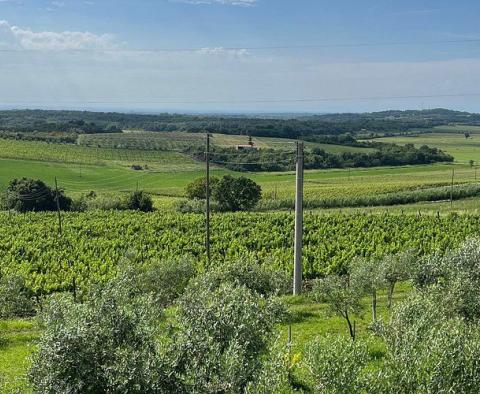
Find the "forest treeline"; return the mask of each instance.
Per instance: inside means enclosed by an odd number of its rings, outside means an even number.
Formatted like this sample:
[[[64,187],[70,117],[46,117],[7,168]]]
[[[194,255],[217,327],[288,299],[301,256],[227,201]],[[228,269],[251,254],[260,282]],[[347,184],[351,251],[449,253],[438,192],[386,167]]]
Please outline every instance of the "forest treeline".
[[[391,132],[403,132],[413,129],[427,129],[435,126],[453,123],[480,124],[480,114],[440,109],[416,111],[391,111],[357,114],[340,114],[289,116],[266,117],[250,115],[223,116],[209,115],[159,114],[134,114],[81,111],[13,110],[0,111],[0,132],[17,132],[22,133],[37,132],[88,133],[100,133],[119,132],[125,129],[136,129],[161,132],[183,131],[188,132],[204,132],[274,137],[295,138],[319,135],[368,134]]]
[[[305,151],[304,167],[308,169],[348,168],[363,167],[394,166],[418,164],[429,164],[437,162],[453,162],[453,157],[436,148],[424,145],[416,149],[411,143],[403,146],[392,144],[374,143],[377,150],[373,152],[353,152],[331,153],[319,148],[315,148]],[[233,149],[215,147],[212,152],[210,161],[234,171],[250,171],[254,172],[267,171],[284,171],[293,170],[295,165],[295,157],[292,151],[286,151],[270,149],[253,150],[237,152]],[[203,149],[197,148],[189,153],[198,160],[205,160],[205,155]]]

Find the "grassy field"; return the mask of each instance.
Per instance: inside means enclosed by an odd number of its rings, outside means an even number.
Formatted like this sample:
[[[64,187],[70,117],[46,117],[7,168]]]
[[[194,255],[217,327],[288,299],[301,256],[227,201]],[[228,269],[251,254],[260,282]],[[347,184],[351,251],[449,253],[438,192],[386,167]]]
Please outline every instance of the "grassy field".
[[[189,182],[204,175],[204,171],[200,166],[197,170],[165,171],[135,171],[125,166],[111,165],[84,165],[44,161],[0,159],[0,187],[4,188],[13,177],[27,177],[38,178],[53,186],[56,176],[60,186],[69,194],[76,195],[92,191],[103,193],[115,193],[135,190],[137,186],[162,198],[162,205],[170,206],[172,201],[183,196],[185,187]],[[454,184],[475,183],[475,170],[466,165],[439,165],[410,166],[391,168],[382,168],[342,170],[313,170],[305,172],[305,201],[377,195],[383,193],[390,193],[451,184],[452,168],[455,168]],[[253,179],[262,186],[264,198],[268,200],[293,199],[295,189],[295,176],[294,172],[276,173],[237,173],[217,168],[212,170],[212,175],[219,176],[229,173],[236,175],[245,175]]]
[[[379,142],[389,142],[399,144],[406,144],[410,143],[418,147],[422,145],[426,145],[438,148],[453,156],[456,162],[467,163],[471,160],[475,160],[476,164],[480,163],[480,126],[443,126],[432,129],[432,133],[424,133],[375,139]],[[464,132],[470,132],[470,138],[466,138]]]
[[[4,188],[13,177],[39,178],[52,186],[57,176],[59,184],[68,194],[75,195],[92,191],[99,193],[114,193],[130,191],[140,188],[155,195],[157,207],[170,208],[184,193],[185,186],[193,180],[204,175],[204,164],[196,161],[175,149],[195,142],[203,145],[204,139],[202,134],[129,132],[120,134],[81,135],[78,145],[55,144],[31,141],[0,140],[0,188]],[[416,189],[450,185],[453,168],[455,169],[454,184],[475,183],[480,175],[476,169],[461,163],[461,158],[476,157],[480,160],[480,150],[475,145],[480,142],[480,127],[470,130],[472,138],[466,139],[458,128],[446,126],[431,134],[426,134],[416,137],[395,137],[388,139],[400,143],[414,141],[420,145],[426,143],[437,146],[455,155],[458,162],[454,165],[445,164],[359,169],[310,170],[305,172],[305,200],[311,201],[355,198],[359,196],[373,196],[381,194],[411,191]],[[261,184],[265,200],[290,200],[294,199],[295,183],[295,172],[257,173],[236,173],[217,167],[212,167],[212,175],[221,176],[225,174],[246,175]],[[230,146],[247,142],[247,137],[216,134],[212,136],[212,143],[221,146]],[[292,141],[274,138],[254,138],[257,146],[292,149]],[[342,146],[325,145],[331,151],[363,149]],[[144,169],[139,171],[131,169],[132,165],[141,165]],[[158,150],[145,150],[154,146]]]

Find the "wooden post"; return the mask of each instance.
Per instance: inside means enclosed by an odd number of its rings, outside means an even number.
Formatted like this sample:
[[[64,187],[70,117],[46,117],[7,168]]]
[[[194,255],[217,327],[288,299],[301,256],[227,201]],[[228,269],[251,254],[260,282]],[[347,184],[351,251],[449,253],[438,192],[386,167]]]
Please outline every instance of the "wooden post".
[[[451,182],[450,199],[450,203],[452,207],[453,204],[453,196],[454,180],[454,168],[452,168],[452,175]]]
[[[55,176],[55,184],[56,196],[55,198],[57,207],[59,230],[59,234],[62,235],[62,222],[60,206],[59,198],[59,194],[58,187],[57,179]]]

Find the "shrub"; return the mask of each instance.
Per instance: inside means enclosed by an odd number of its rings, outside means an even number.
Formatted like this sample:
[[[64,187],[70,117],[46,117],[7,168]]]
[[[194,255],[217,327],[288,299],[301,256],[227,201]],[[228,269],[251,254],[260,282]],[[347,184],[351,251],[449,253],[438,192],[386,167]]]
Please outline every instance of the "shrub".
[[[267,354],[269,345],[279,314],[279,306],[275,301],[266,299],[242,286],[237,288],[231,284],[224,284],[214,290],[197,284],[190,287],[179,303],[178,318],[178,330],[176,338],[177,375],[182,382],[187,392],[219,392],[237,393],[242,392],[249,383],[257,380],[263,366],[262,359]]]
[[[107,284],[105,288],[96,290],[84,304],[77,304],[67,295],[53,297],[42,315],[44,330],[30,372],[29,376],[35,392],[48,393],[122,393],[126,392],[145,393],[168,392],[173,389],[158,355],[156,339],[158,316],[150,298],[146,297],[132,298],[130,279],[121,277]]]
[[[89,210],[102,210],[106,211],[113,210],[121,210],[125,209],[124,202],[120,197],[116,196],[103,196],[97,197],[91,199],[87,199],[87,205]]]
[[[35,311],[32,292],[27,287],[23,278],[23,277],[16,275],[8,275],[6,276],[0,277],[0,318],[26,317],[33,315]]]
[[[363,392],[364,380],[364,370],[369,360],[369,355],[366,343],[358,341],[354,342],[342,336],[330,336],[320,337],[311,342],[306,346],[305,355],[305,363],[312,379],[317,392],[328,393],[356,393]]]
[[[4,200],[4,205],[6,209],[13,209],[20,212],[35,211],[52,211],[57,209],[57,204],[56,200],[57,196],[56,190],[53,190],[40,180],[36,180],[23,178],[21,179],[14,179],[10,181],[5,193]],[[58,197],[60,209],[69,211],[72,200],[64,195],[63,190],[58,190]]]
[[[125,199],[125,207],[126,209],[142,211],[143,212],[149,212],[153,211],[153,201],[150,195],[149,195],[143,191],[136,191],[129,194]]]

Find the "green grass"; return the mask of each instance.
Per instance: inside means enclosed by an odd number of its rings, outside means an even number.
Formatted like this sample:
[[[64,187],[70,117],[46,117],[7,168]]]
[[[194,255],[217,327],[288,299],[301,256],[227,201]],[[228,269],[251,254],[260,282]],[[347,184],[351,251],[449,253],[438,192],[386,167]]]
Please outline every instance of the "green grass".
[[[34,320],[11,320],[7,321],[0,321],[0,337],[4,341],[0,346],[0,393],[7,393],[17,392],[22,393],[30,392],[26,378],[27,373],[30,363],[29,359],[35,347],[35,342],[39,337],[40,333]]]

